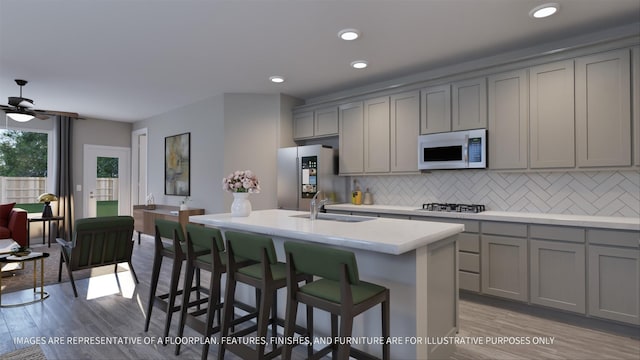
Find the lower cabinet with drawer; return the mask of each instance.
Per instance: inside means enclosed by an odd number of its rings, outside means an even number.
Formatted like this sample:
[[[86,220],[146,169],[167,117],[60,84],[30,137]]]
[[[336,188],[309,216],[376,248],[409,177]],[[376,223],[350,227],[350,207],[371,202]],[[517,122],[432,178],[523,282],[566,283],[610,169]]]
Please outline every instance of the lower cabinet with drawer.
[[[480,222],[476,221],[435,217],[412,217],[412,220],[418,220],[438,222],[444,222],[462,224],[465,226],[465,231],[458,236],[459,273],[459,289],[474,292],[480,292],[481,287],[480,284],[481,279],[480,272],[480,235],[479,237]]]
[[[589,270],[588,274],[589,284],[588,294],[589,304],[588,313],[592,316],[640,325],[640,249],[638,245],[638,233],[629,231],[600,230],[590,229],[587,233]]]

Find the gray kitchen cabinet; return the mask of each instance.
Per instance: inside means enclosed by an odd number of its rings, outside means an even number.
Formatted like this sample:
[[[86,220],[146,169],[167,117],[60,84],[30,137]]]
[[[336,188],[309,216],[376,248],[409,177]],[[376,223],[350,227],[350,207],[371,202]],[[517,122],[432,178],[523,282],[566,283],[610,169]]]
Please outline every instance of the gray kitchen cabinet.
[[[339,130],[338,119],[338,106],[332,106],[331,107],[320,109],[314,111],[314,136],[317,137],[330,136],[337,135]]]
[[[587,231],[589,269],[588,276],[588,296],[589,302],[588,313],[592,316],[640,325],[640,253],[638,233],[630,231],[600,230],[591,229]]]
[[[389,97],[381,97],[379,98],[371,99],[364,101],[364,173],[388,173],[390,170],[390,110]]]
[[[488,166],[492,169],[526,169],[528,165],[528,134],[529,112],[529,94],[527,70],[520,70],[489,76],[488,81],[488,119],[489,159]]]
[[[532,303],[574,312],[582,314],[586,314],[586,299],[585,240],[585,234],[584,229],[566,227],[535,225],[530,225],[531,237],[529,247],[530,273],[530,299]]]
[[[635,166],[640,166],[640,69],[640,46],[636,46],[632,48],[632,93],[633,94],[632,106],[634,137],[634,144],[633,157]]]
[[[338,106],[332,106],[325,108],[317,109],[313,111],[307,111],[293,114],[294,140],[307,139],[330,136],[338,135],[339,130],[338,119]]]
[[[452,84],[452,131],[487,128],[487,97],[486,80],[483,76],[482,78],[473,79],[456,82]]]
[[[339,174],[359,174],[364,172],[364,127],[363,102],[353,102],[355,103],[344,104],[339,107]]]
[[[521,224],[490,222],[482,222],[481,227],[482,231],[481,240],[481,287],[482,293],[520,301],[528,301],[528,275],[527,224]]]
[[[628,49],[619,50],[581,57],[575,59],[575,95],[577,158],[577,167],[626,166],[631,166],[631,114],[630,53]]]
[[[451,131],[451,84],[436,86],[426,88],[421,90],[421,103],[420,134],[427,134],[445,132]]]
[[[390,172],[418,172],[417,164],[418,162],[417,153],[417,140],[419,131],[420,115],[420,91],[413,91],[390,96],[390,107],[391,105],[390,118],[391,159],[390,168]]]
[[[573,59],[536,66],[530,68],[529,94],[530,98],[530,122],[529,126],[530,146],[530,165],[531,169],[548,168],[566,168],[575,167],[575,139],[574,96],[574,70]]]
[[[458,245],[459,267],[458,271],[459,283],[459,289],[479,293],[481,288],[480,281],[480,273],[481,269],[480,264],[480,237],[479,233],[480,225],[479,221],[457,219],[436,217],[416,216],[412,216],[411,219],[416,220],[462,224],[465,226],[465,230],[458,235]]]
[[[312,138],[314,135],[314,111],[307,111],[305,112],[295,113],[293,116],[293,139],[301,139]]]

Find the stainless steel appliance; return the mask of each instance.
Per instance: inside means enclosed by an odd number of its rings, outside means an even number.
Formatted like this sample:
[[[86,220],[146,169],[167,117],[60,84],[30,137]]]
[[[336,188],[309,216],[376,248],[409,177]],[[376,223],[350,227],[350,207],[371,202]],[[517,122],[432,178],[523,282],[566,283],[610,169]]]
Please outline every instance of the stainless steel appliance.
[[[486,168],[487,147],[486,134],[486,129],[471,130],[422,135],[418,136],[418,168],[422,170],[445,169]]]
[[[277,188],[278,208],[284,209],[310,211],[310,201],[320,189],[319,198],[335,203],[347,201],[348,186],[347,178],[338,176],[338,150],[321,145],[303,146],[278,149],[278,167]]]
[[[478,213],[486,210],[485,205],[473,204],[465,204],[443,203],[427,203],[422,205],[422,210],[431,211],[457,212],[472,213]]]

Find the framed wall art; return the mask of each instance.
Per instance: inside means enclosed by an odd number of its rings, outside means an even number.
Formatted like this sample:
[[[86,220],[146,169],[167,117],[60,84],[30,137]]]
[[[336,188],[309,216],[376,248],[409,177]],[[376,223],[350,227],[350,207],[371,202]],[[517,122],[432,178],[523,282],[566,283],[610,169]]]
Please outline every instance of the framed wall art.
[[[176,135],[165,137],[165,195],[190,196],[190,132]]]

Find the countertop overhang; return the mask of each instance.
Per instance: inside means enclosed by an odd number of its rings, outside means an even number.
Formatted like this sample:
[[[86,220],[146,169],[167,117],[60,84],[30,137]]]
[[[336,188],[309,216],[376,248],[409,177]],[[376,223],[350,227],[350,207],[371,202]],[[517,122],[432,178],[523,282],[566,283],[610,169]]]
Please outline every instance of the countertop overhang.
[[[447,238],[464,231],[464,226],[460,224],[380,218],[359,222],[347,222],[328,220],[310,220],[309,218],[293,217],[297,215],[309,214],[308,212],[287,210],[272,209],[254,211],[247,217],[232,217],[230,213],[190,216],[190,222],[202,224],[229,230],[238,230],[261,233],[269,236],[295,239],[395,255],[399,255]]]
[[[351,211],[361,213],[371,213],[373,214],[382,213],[413,216],[450,218],[457,219],[511,222],[552,225],[587,227],[623,230],[640,231],[640,218],[635,218],[560,214],[532,213],[518,212],[486,211],[479,213],[464,213],[448,212],[428,211],[408,206],[374,205],[332,204],[334,205],[326,205],[326,209],[340,211]]]

